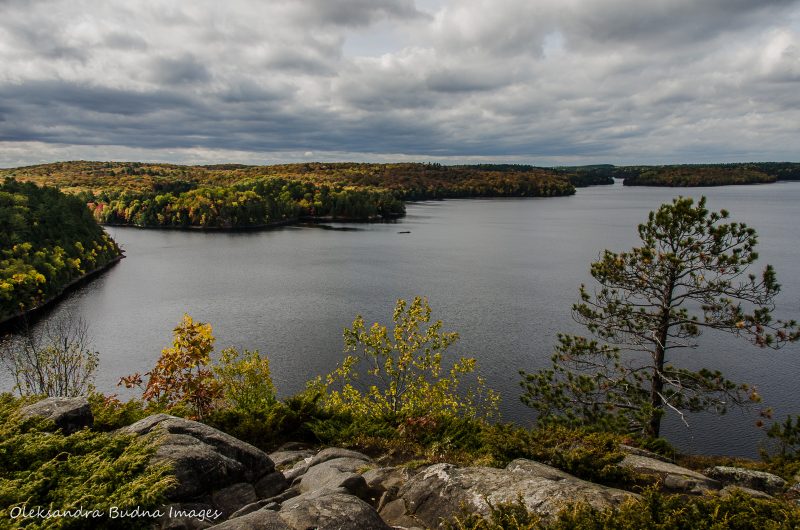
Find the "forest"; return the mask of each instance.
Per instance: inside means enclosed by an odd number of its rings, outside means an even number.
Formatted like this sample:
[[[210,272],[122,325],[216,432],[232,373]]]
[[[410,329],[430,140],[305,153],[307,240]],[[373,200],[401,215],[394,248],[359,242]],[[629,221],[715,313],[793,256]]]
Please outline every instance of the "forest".
[[[77,197],[64,194],[52,187],[40,187],[34,184],[18,182],[7,178],[0,186],[0,322],[36,307],[58,294],[69,284],[89,272],[102,267],[120,256],[121,252],[116,244],[94,220],[84,201]]]
[[[446,166],[439,164],[412,164],[320,163],[256,166],[225,164],[206,166],[184,166],[164,164],[95,162],[78,161],[0,170],[0,174],[43,185],[51,185],[78,196],[87,204],[99,222],[147,227],[167,227],[234,228],[266,226],[304,219],[370,220],[395,218],[404,214],[403,201],[467,197],[529,197],[570,195],[575,193],[575,185],[614,181],[606,176],[598,177],[589,173],[510,165]]]
[[[739,184],[752,184],[771,183],[780,180],[800,180],[800,163],[778,162],[758,163],[685,165],[641,166],[614,167],[611,171],[612,177],[624,179],[624,185],[680,187],[713,186]]]

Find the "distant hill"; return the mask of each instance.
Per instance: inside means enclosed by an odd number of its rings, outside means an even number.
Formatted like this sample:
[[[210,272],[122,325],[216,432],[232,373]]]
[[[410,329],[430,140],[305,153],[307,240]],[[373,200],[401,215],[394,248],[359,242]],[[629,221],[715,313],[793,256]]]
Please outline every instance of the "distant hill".
[[[401,201],[467,197],[545,197],[575,194],[572,178],[581,186],[595,181],[579,172],[511,165],[471,165],[451,166],[416,163],[386,164],[351,163],[314,163],[255,166],[220,164],[205,166],[185,166],[170,164],[72,161],[0,170],[0,177],[10,176],[19,180],[55,186],[66,192],[80,195],[101,222],[149,227],[184,227],[229,228],[260,226],[306,218],[322,218],[359,220],[396,217],[405,211]]]
[[[757,184],[774,182],[780,180],[800,180],[800,163],[776,162],[758,163],[647,166],[634,166],[614,168],[613,177],[624,179],[624,184],[630,186],[660,186],[679,187],[712,186],[739,184]]]

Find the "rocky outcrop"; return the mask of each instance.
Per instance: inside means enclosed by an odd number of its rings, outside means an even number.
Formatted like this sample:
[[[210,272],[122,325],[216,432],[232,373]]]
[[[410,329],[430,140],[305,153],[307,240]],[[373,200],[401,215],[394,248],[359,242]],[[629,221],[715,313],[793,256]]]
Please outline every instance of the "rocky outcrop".
[[[389,526],[383,521],[374,508],[362,500],[341,490],[327,488],[298,496],[285,502],[278,513],[281,519],[297,530],[305,530],[311,528],[322,530],[390,530]]]
[[[53,421],[58,428],[62,429],[65,434],[70,434],[79,430],[93,425],[93,417],[88,400],[84,397],[50,397],[19,409],[23,418],[40,417]]]
[[[786,488],[787,482],[782,478],[776,475],[766,472],[737,467],[727,466],[716,466],[704,470],[704,474],[720,483],[763,492],[773,495],[782,491]]]
[[[268,455],[275,465],[276,469],[281,470],[288,468],[300,461],[309,461],[316,453],[316,451],[309,449],[300,449],[296,450],[279,450]]]
[[[404,467],[379,467],[367,455],[347,449],[329,448],[319,451],[288,445],[270,456],[254,447],[206,425],[159,413],[120,430],[126,434],[157,436],[158,444],[152,462],[170,462],[179,484],[168,494],[181,515],[165,519],[156,526],[163,529],[280,530],[334,529],[339,530],[387,530],[391,528],[436,528],[448,519],[468,513],[488,515],[494,505],[518,502],[548,520],[569,504],[582,503],[601,509],[618,505],[637,494],[584,481],[548,465],[525,459],[514,460],[503,469],[436,464],[417,471]],[[660,456],[634,448],[622,448],[626,455],[620,465],[669,491],[695,494],[722,488],[721,496],[740,490],[759,498],[785,489],[786,483],[772,474],[743,469],[718,467],[707,470],[709,477],[677,465]]]
[[[700,473],[663,460],[637,454],[627,454],[619,465],[632,471],[647,480],[660,483],[661,487],[667,491],[692,494],[701,494],[706,491],[721,489],[722,485],[717,481],[707,477]]]
[[[545,516],[552,516],[569,503],[583,502],[598,508],[616,505],[635,495],[627,492],[584,481],[549,466],[528,460],[519,459],[512,462],[504,469],[481,467],[457,467],[450,464],[438,464],[428,468],[411,478],[399,491],[397,500],[386,505],[381,513],[392,524],[416,522],[417,526],[437,527],[443,519],[461,515],[464,511],[486,515],[490,512],[490,505],[521,501],[527,509]],[[397,510],[404,505],[404,510]]]
[[[158,447],[154,456],[154,462],[169,462],[179,483],[169,494],[171,500],[190,500],[237,483],[254,483],[273,472],[274,465],[267,455],[258,449],[229,435],[201,423],[164,414],[159,414],[145,418],[119,431],[123,433],[141,435],[153,433],[160,438]]]
[[[211,494],[211,498],[213,505],[221,511],[223,517],[227,517],[238,510],[247,505],[257,502],[258,500],[255,489],[252,484],[246,483],[238,483],[216,491]]]
[[[231,519],[211,527],[216,530],[295,530],[295,528],[287,524],[276,512],[262,509],[239,517]]]
[[[329,489],[343,488],[357,497],[368,500],[368,486],[364,478],[358,471],[364,469],[366,464],[364,460],[348,457],[330,459],[311,467],[300,479],[299,486],[300,491],[304,493],[328,488]]]

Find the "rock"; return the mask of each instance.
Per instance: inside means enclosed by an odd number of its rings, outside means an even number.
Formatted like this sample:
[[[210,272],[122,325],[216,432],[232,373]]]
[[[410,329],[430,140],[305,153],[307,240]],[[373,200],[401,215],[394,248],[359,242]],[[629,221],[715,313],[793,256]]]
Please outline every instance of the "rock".
[[[368,499],[368,486],[363,476],[356,472],[366,464],[365,460],[347,457],[341,457],[325,461],[309,468],[307,472],[300,478],[299,487],[303,493],[319,490],[325,488],[331,489],[342,488],[362,499]]]
[[[622,452],[629,454],[651,458],[657,460],[664,462],[670,463],[674,463],[674,461],[662,455],[643,449],[631,446],[624,444],[620,444],[619,447]]]
[[[167,462],[172,464],[179,484],[168,494],[171,500],[189,500],[218,489],[242,482],[254,483],[274,471],[274,465],[267,455],[258,449],[229,435],[201,423],[164,414],[157,414],[143,419],[118,431],[123,433],[143,435],[153,432],[160,436],[161,440],[153,458],[153,462]]]
[[[275,511],[261,509],[239,517],[233,518],[212,527],[217,530],[295,530],[293,527],[288,525]]]
[[[703,471],[705,475],[726,485],[733,485],[773,494],[779,493],[785,489],[787,482],[782,478],[776,475],[766,472],[743,468],[727,466],[714,466]]]
[[[728,485],[723,488],[720,492],[720,496],[725,497],[731,495],[734,491],[739,491],[756,498],[767,499],[773,499],[773,497],[765,492],[752,489],[744,487],[733,485]]]
[[[385,504],[379,512],[379,514],[383,520],[394,528],[399,527],[403,527],[407,528],[419,526],[421,523],[412,517],[408,515],[404,499],[396,499]]]
[[[255,490],[258,498],[261,499],[269,498],[279,494],[289,486],[283,474],[277,471],[275,471],[260,479],[255,485]]]
[[[421,525],[434,528],[444,519],[462,515],[464,511],[486,515],[490,513],[490,505],[515,502],[521,500],[527,509],[547,517],[554,515],[568,503],[583,502],[597,508],[617,505],[626,499],[637,496],[631,493],[587,482],[551,467],[528,460],[518,459],[509,464],[506,469],[479,467],[458,468],[450,464],[436,464],[415,475],[400,490],[398,495],[405,505],[405,516],[418,520]],[[388,503],[383,512],[396,508],[400,503]]]
[[[675,464],[652,458],[633,454],[629,454],[618,464],[650,479],[660,481],[663,488],[669,491],[684,493],[701,494],[706,491],[720,489],[722,485],[718,482],[699,473]]]
[[[348,458],[362,460],[365,462],[372,462],[371,458],[359,452],[341,448],[331,447],[333,448],[326,448],[315,455],[309,463],[311,467],[315,466],[326,461],[339,458]]]
[[[292,466],[302,460],[309,459],[308,462],[314,456],[315,451],[308,449],[302,450],[281,450],[271,453],[268,455],[273,462],[276,468],[280,470]]]
[[[281,504],[287,500],[296,497],[300,495],[301,493],[299,486],[292,486],[282,492],[278,495],[264,500],[271,501],[276,503]]]
[[[79,430],[93,425],[93,417],[88,400],[84,397],[50,397],[21,408],[20,413],[23,418],[42,417],[53,421],[66,434],[70,434]]]
[[[210,527],[217,523],[222,518],[222,514],[216,507],[203,503],[177,503],[165,506],[160,509],[165,514],[160,520],[157,527],[163,530],[202,530]]]
[[[386,467],[382,468],[377,468],[366,471],[363,476],[369,487],[374,488],[379,488],[385,490],[389,490],[392,488],[400,488],[413,476],[412,472],[406,467]]]
[[[304,475],[310,467],[311,458],[309,458],[299,461],[291,468],[283,472],[285,479],[288,484],[292,485],[299,481],[298,479]]]
[[[298,496],[285,502],[278,513],[283,520],[291,527],[297,530],[305,530],[311,528],[319,530],[390,530],[389,526],[383,521],[375,510],[365,502],[356,497],[337,490],[323,489]]]
[[[280,505],[270,499],[263,499],[247,505],[230,515],[230,519],[231,519],[245,515],[261,509],[276,511],[280,508]]]
[[[255,488],[250,483],[238,483],[211,493],[211,499],[213,503],[222,513],[225,518],[241,508],[258,500]]]
[[[368,493],[369,499],[364,499],[376,506],[376,508],[379,512],[389,503],[396,499],[400,488],[413,476],[412,472],[406,467],[387,467],[368,470],[363,475],[369,489]],[[404,526],[399,523],[397,525]]]

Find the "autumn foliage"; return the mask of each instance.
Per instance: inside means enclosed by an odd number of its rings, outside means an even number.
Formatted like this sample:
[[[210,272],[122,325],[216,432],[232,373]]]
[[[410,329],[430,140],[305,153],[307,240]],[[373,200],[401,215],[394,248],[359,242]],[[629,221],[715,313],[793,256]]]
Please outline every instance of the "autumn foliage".
[[[183,405],[188,406],[195,417],[201,418],[211,410],[214,400],[221,396],[221,385],[213,378],[213,373],[209,366],[214,343],[211,325],[195,321],[186,313],[182,321],[174,330],[173,346],[163,349],[161,356],[152,370],[144,375],[149,376],[142,397],[145,401],[155,402],[168,409]],[[129,388],[142,385],[142,377],[139,373],[121,378],[120,383]]]

